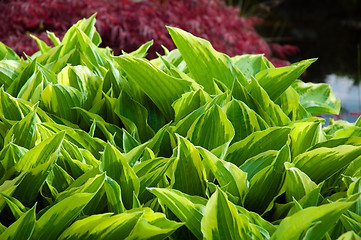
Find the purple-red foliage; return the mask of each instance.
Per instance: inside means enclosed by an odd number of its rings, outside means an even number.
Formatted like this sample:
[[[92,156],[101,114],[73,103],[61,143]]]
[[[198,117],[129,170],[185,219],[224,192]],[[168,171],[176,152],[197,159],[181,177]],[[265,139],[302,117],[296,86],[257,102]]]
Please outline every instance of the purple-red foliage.
[[[294,53],[297,49],[289,45],[283,46],[278,44],[268,45],[265,41],[256,31],[254,27],[263,19],[239,17],[239,9],[235,7],[229,7],[221,0],[147,0],[134,2],[127,0],[91,0],[83,1],[61,0],[10,0],[0,2],[0,41],[12,48],[20,55],[24,52],[29,55],[39,50],[34,39],[30,38],[29,33],[35,35],[49,44],[45,30],[53,31],[60,39],[69,27],[80,19],[97,12],[97,21],[96,26],[103,40],[102,45],[111,47],[116,55],[122,50],[129,52],[135,50],[142,44],[153,39],[155,44],[150,51],[149,58],[156,57],[155,52],[162,52],[161,44],[172,50],[174,45],[165,27],[166,25],[179,27],[195,35],[209,40],[216,49],[231,56],[247,53],[262,53],[277,66],[284,65],[288,63],[285,59],[290,54]]]

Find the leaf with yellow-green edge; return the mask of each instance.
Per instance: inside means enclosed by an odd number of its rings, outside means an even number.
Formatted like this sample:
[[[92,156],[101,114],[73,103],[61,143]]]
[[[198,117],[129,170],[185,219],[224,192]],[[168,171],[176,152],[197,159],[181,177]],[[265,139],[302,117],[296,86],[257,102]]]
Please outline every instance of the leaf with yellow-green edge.
[[[338,237],[337,240],[361,240],[361,237],[358,235],[353,231],[349,231],[345,233]]]
[[[244,172],[235,165],[229,162],[227,162],[216,157],[215,155],[203,148],[199,147],[197,149],[202,156],[204,164],[209,168],[217,180],[220,186],[235,197],[238,198],[238,202],[235,204],[243,205],[245,197],[247,193],[248,189],[247,173]]]
[[[36,215],[35,211],[36,209],[36,205],[33,206],[33,207],[26,212],[16,221],[7,228],[4,232],[0,234],[0,239],[11,239],[22,240],[26,240],[30,239],[33,233],[36,223]]]
[[[266,167],[254,175],[249,184],[249,190],[246,196],[244,206],[249,210],[262,214],[268,211],[273,207],[274,201],[278,196],[284,192],[285,170],[284,163],[290,161],[290,150],[288,145],[284,145],[279,152],[276,158],[272,163],[272,164]]]
[[[160,240],[164,239],[168,237],[176,230],[184,224],[173,221],[167,219],[164,214],[160,213],[155,213],[149,208],[142,208],[140,209],[135,209],[127,212],[140,211],[141,209],[144,213],[133,229],[129,236],[124,240],[139,239],[149,239]]]
[[[29,173],[25,176],[23,181],[18,186],[13,194],[13,196],[23,203],[26,206],[30,206],[34,204],[37,197],[41,188],[54,165],[57,155],[54,155],[49,158],[47,162],[39,164],[25,172]],[[27,155],[25,153],[24,157]]]
[[[49,174],[46,179],[46,182],[53,187],[59,192],[61,192],[65,190],[74,180],[74,178],[70,175],[61,167],[57,164],[54,164],[54,165],[51,172]]]
[[[102,81],[100,77],[95,75],[88,67],[79,65],[77,66],[68,66],[63,69],[58,75],[58,83],[64,85],[68,86],[73,87],[78,90],[84,95],[86,95],[83,105],[84,109],[89,109],[96,103],[101,100],[102,94],[101,90],[102,88]]]
[[[235,135],[232,142],[236,142],[241,140],[248,136],[255,131],[259,131],[264,130],[268,128],[268,124],[255,112],[247,106],[244,102],[234,99],[227,104],[223,107],[224,112],[226,113],[227,117],[231,122],[235,130]]]
[[[154,132],[148,124],[148,112],[146,108],[141,104],[130,97],[125,91],[121,91],[118,98],[115,103],[114,110],[115,114],[119,117],[129,132],[133,132],[133,128],[136,133],[136,135],[141,142],[145,142],[154,136]],[[130,109],[129,106],[133,106]]]
[[[117,125],[106,122],[100,115],[93,113],[82,108],[74,107],[76,108],[72,108],[77,111],[85,122],[86,122],[89,127],[95,122],[96,124],[96,128],[98,128],[101,132],[106,140],[111,142],[115,141],[116,144],[120,146],[123,142],[122,136],[123,134],[123,130],[118,126]]]
[[[175,78],[165,73],[159,69],[147,60],[132,57],[129,55],[125,55],[114,58],[118,63],[128,77],[128,80],[132,82],[137,84],[140,89],[150,98],[159,109],[163,113],[167,120],[170,120],[174,118],[174,112],[171,106],[174,101],[179,98],[182,94],[191,90],[192,83],[186,80]]]
[[[235,134],[234,129],[231,122],[228,120],[226,115],[223,111],[219,106],[215,105],[205,112],[205,114],[200,117],[195,121],[187,132],[187,136],[194,145],[201,146],[209,150],[212,150],[225,145],[229,145]]]
[[[43,73],[37,70],[36,74],[32,75],[20,90],[17,96],[17,97],[28,101],[34,104],[38,102],[40,99],[43,91],[49,83],[44,77]]]
[[[33,108],[29,103],[16,98],[12,97],[9,93],[5,92],[3,88],[0,88],[0,118],[6,123],[11,125],[15,124],[15,121],[19,121],[21,120],[34,109]]]
[[[265,90],[268,94],[270,98],[274,101],[294,82],[295,82],[300,75],[314,62],[318,59],[315,58],[311,59],[305,60],[295,63],[288,66],[276,68],[271,68],[260,71],[262,72],[257,73],[255,77],[259,83]]]
[[[248,159],[268,150],[279,150],[287,143],[291,129],[292,128],[286,127],[271,127],[261,131],[254,132],[244,139],[233,144],[228,148],[226,155],[223,159],[230,162],[238,166],[242,165]]]
[[[55,33],[48,31],[46,31],[48,37],[52,42],[54,45],[55,46],[57,46],[61,44],[61,42],[59,38],[55,35]]]
[[[11,84],[6,90],[9,94],[13,96],[17,96],[21,89],[25,84],[31,77],[36,74],[38,68],[38,64],[36,59],[34,60],[32,60],[23,70],[18,76],[17,78],[13,80]]]
[[[216,92],[215,86],[212,79],[216,79],[225,84],[230,89],[231,89],[234,79],[239,78],[238,80],[243,81],[242,84],[247,84],[247,80],[239,76],[241,75],[238,69],[234,67],[230,58],[230,57],[222,53],[218,52],[214,49],[209,41],[195,36],[185,31],[178,28],[168,26],[167,28],[175,44],[179,50],[189,69],[196,82],[203,86],[206,91],[211,94],[215,94]]]
[[[100,152],[102,152],[104,149],[106,143],[100,139],[98,138],[92,137],[82,130],[73,128],[58,124],[54,123],[46,123],[42,122],[44,123],[38,124],[39,133],[42,129],[43,131],[40,133],[45,134],[45,131],[50,131],[50,136],[57,133],[61,131],[65,131],[66,132],[65,139],[67,140],[79,148],[88,150],[95,158],[99,159],[101,155]]]
[[[152,197],[150,193],[145,188],[152,187],[157,187],[161,179],[165,177],[165,174],[168,169],[174,162],[174,158],[169,159],[167,158],[153,158],[155,159],[150,159],[142,162],[138,164],[134,165],[133,169],[137,175],[139,179],[140,183],[139,198],[142,202],[148,201]]]
[[[122,190],[122,199],[126,208],[129,209],[131,208],[133,200],[133,191],[137,195],[139,194],[140,184],[139,180],[133,169],[130,167],[128,162],[124,155],[111,144],[108,142],[104,150],[104,153],[101,159],[100,169],[117,182],[120,186]]]
[[[198,239],[203,239],[203,235],[201,231],[201,223],[207,201],[207,200],[201,197],[197,196],[191,196],[174,189],[156,188],[148,188],[149,191],[157,197],[161,204],[163,204],[173,212],[177,217],[180,221],[184,222],[186,226],[194,235]]]
[[[77,122],[78,117],[77,116],[77,112],[72,108],[77,107],[82,107],[85,100],[85,95],[78,90],[72,87],[64,85],[56,84],[49,84],[44,90],[41,95],[40,107],[49,112],[55,114],[60,117],[70,121],[74,123]]]
[[[90,193],[78,193],[73,195],[72,195],[53,205],[44,212],[41,217],[37,220],[34,232],[31,239],[43,240],[41,239],[57,239],[71,224],[79,215],[84,208],[89,202],[93,198],[94,194]]]
[[[205,105],[201,106],[193,111],[187,115],[182,119],[179,120],[174,127],[171,127],[171,131],[179,134],[183,136],[187,135],[187,133],[190,128],[194,122],[208,110],[213,106],[218,105],[222,107],[231,100],[231,96],[226,93],[224,93],[216,96],[206,103]]]
[[[286,188],[285,192],[286,196],[286,201],[291,203],[292,199],[300,200],[303,196],[304,196],[309,193],[318,186],[304,173],[299,169],[294,166],[294,164],[287,162],[284,163],[286,170],[286,177],[285,182]]]
[[[239,168],[243,171],[247,173],[247,180],[251,180],[254,175],[266,167],[272,164],[272,163],[276,158],[278,154],[278,150],[269,150],[264,152],[260,153],[255,156],[250,158],[243,163]]]
[[[5,200],[15,219],[18,220],[28,209],[17,199],[11,196],[9,196],[3,193],[0,193]]]
[[[118,183],[110,177],[106,176],[104,184],[104,188],[106,193],[107,199],[108,210],[115,213],[116,214],[122,213],[126,210],[123,204],[121,193],[121,189]]]
[[[14,167],[17,162],[28,150],[15,144],[11,142],[4,147],[3,147],[0,153],[0,176],[2,176],[0,179],[0,183],[1,183],[5,180],[10,178],[13,172],[11,169]]]
[[[295,122],[289,126],[293,128],[292,129],[289,136],[290,136],[291,142],[291,150],[292,158],[294,158],[298,155],[305,152],[308,149],[317,144],[326,140],[326,138],[323,133],[321,123],[317,122]]]
[[[299,95],[296,91],[292,86],[290,86],[281,94],[275,102],[276,103],[280,106],[284,113],[293,121],[300,120],[311,117],[311,114],[300,104],[299,99]]]
[[[226,194],[221,190],[217,188],[216,192],[212,194],[208,202],[204,211],[204,215],[202,219],[201,225],[201,229],[203,234],[203,239],[208,240],[215,240],[228,239],[232,240],[241,239],[252,239],[251,236],[256,234],[254,231],[252,234],[252,230],[247,217],[243,215],[238,214],[236,206],[230,202],[227,198]]]
[[[11,60],[1,60],[0,63],[0,85],[3,85],[6,90],[9,86],[10,86],[14,79],[16,79],[23,70],[27,64],[26,62]]]
[[[5,43],[0,42],[0,60],[20,60],[19,56],[10,48],[4,44]]]
[[[57,157],[65,135],[65,132],[59,132],[53,136],[43,141],[31,149],[21,157],[14,167],[19,172],[25,171],[35,167],[41,164],[50,162],[55,161]]]
[[[175,113],[175,117],[174,122],[176,123],[200,107],[204,105],[208,102],[212,100],[208,93],[201,89],[196,90],[198,91],[192,91],[185,93],[178,99],[172,104]]]
[[[231,58],[231,60],[235,67],[236,67],[244,74],[245,78],[249,79],[251,75],[252,76],[256,76],[256,74],[262,71],[267,69],[274,68],[273,64],[262,54],[244,54],[236,56],[235,56]]]
[[[80,193],[90,193],[95,194],[101,189],[104,184],[105,178],[106,177],[105,173],[102,173],[90,178],[84,183],[81,186],[77,187],[72,187],[72,185],[69,185],[67,189],[59,194],[55,202],[59,202],[75,194]]]
[[[253,108],[267,123],[270,126],[282,126],[287,125],[291,121],[279,105],[278,105],[270,98],[268,94],[254,77],[251,77],[251,84],[247,85],[247,90],[249,94],[255,102],[256,109]],[[249,102],[244,102],[247,104]]]
[[[109,61],[109,65],[108,70],[105,76],[104,75],[103,86],[103,92],[109,96],[111,97],[118,98],[118,97],[120,93],[123,88],[123,85],[127,83],[125,81],[123,77],[122,75],[121,77],[119,70],[115,68],[114,63]]]
[[[5,145],[9,144],[11,141],[18,146],[30,149],[41,142],[41,138],[39,133],[37,130],[37,120],[36,107],[35,110],[30,113],[27,115],[20,121],[13,125],[14,126],[10,129],[5,137],[4,142]]]
[[[125,239],[129,235],[144,213],[143,211],[135,211],[130,213],[123,213],[114,215],[111,213],[107,213],[92,215],[80,220],[78,220],[65,230],[57,239],[62,240],[93,239],[107,239],[111,240],[120,239]]]
[[[347,191],[347,196],[350,197],[354,194],[361,192],[361,178],[358,178],[357,180],[351,183]],[[361,200],[360,198],[356,200],[356,202],[349,210],[361,216]]]
[[[322,239],[323,235],[333,226],[340,217],[342,213],[346,211],[354,202],[352,200],[343,202],[342,201],[330,203],[315,207],[310,207],[302,210],[296,213],[289,217],[284,218],[280,223],[277,229],[270,239],[273,240],[300,239],[302,235],[311,227],[314,226],[313,232],[313,239]]]
[[[61,42],[64,46],[60,56],[62,56],[72,50],[76,44],[77,38],[76,32],[76,28],[77,28],[84,32],[88,38],[92,39],[93,43],[97,46],[101,41],[99,34],[96,30],[95,25],[96,20],[95,18],[96,14],[93,14],[92,16],[86,19],[79,20],[79,21],[70,28],[68,30],[65,34]]]
[[[336,147],[330,148],[322,147],[308,151],[297,156],[293,161],[296,167],[298,168],[310,177],[314,182],[318,183],[325,180],[330,177],[341,169],[346,167],[354,160],[360,156],[361,152],[361,147],[357,146],[345,145],[341,145]]]
[[[300,97],[300,103],[309,113],[313,115],[328,114],[339,114],[340,108],[340,100],[335,98],[329,85],[324,83],[305,83],[301,81],[294,81],[296,82],[292,85],[299,95]]]
[[[1,183],[0,188],[0,192],[9,196],[13,196],[12,195],[16,189],[21,183],[28,174],[28,172],[23,172],[18,176],[11,180],[8,180]],[[0,212],[2,211],[6,204],[5,198],[1,195],[0,196]]]
[[[153,44],[153,40],[151,40],[143,44],[136,50],[130,53],[126,53],[123,51],[122,50],[123,55],[127,55],[128,54],[134,57],[138,58],[142,58],[146,57],[147,53],[149,49]]]
[[[45,43],[45,42],[34,35],[30,34],[30,38],[31,37],[36,41],[40,51],[42,54],[45,53],[51,49],[52,48]]]
[[[172,179],[172,183],[173,188],[181,191],[184,193],[191,195],[197,195],[205,197],[206,187],[206,176],[202,161],[198,151],[192,143],[183,137],[177,134],[177,140],[176,159],[173,165],[173,171],[174,175]]]

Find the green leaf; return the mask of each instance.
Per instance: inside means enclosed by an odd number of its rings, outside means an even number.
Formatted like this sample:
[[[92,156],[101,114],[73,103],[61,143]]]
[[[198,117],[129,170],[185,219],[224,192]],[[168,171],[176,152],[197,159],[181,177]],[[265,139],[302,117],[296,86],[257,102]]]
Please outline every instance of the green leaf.
[[[337,240],[360,240],[361,238],[361,237],[354,232],[352,231],[348,231],[337,238]]]
[[[182,120],[182,119],[208,102],[211,101],[211,97],[206,92],[201,89],[196,90],[198,91],[192,91],[185,93],[178,99],[172,104],[175,114],[175,118],[174,122],[176,123]]]
[[[4,43],[0,42],[0,60],[18,60],[20,59],[18,55],[10,48],[5,45]]]
[[[276,158],[278,154],[278,151],[274,150],[269,150],[264,152],[260,153],[255,156],[250,158],[243,163],[239,168],[243,171],[247,173],[247,179],[250,180],[254,177],[253,176],[266,167],[272,164],[272,163]]]
[[[231,89],[234,79],[238,77],[238,80],[244,80],[243,84],[247,84],[247,81],[238,76],[242,74],[232,64],[231,59],[226,55],[216,51],[208,41],[194,36],[193,35],[178,28],[168,26],[167,28],[175,44],[179,50],[189,69],[196,82],[203,86],[206,91],[211,94],[215,94],[216,91],[213,79],[217,79],[230,89]]]
[[[266,122],[255,112],[251,109],[244,103],[241,101],[233,99],[233,100],[223,107],[223,109],[233,126],[235,130],[235,135],[232,142],[236,142],[241,140],[248,136],[253,132],[258,131],[265,130],[268,126]]]
[[[135,209],[131,211],[136,211],[143,210],[144,214],[137,223],[130,234],[125,240],[136,239],[144,239],[144,238],[148,239],[161,240],[166,238],[172,234],[176,230],[184,223],[178,223],[167,219],[164,214],[160,213],[155,213],[149,208],[145,208],[141,209]]]
[[[203,235],[203,239],[207,240],[234,239],[232,240],[241,239],[252,239],[251,235],[252,231],[248,221],[247,217],[238,214],[237,209],[235,205],[228,201],[226,194],[217,188],[216,192],[211,196],[206,206],[202,220],[201,227]]]
[[[39,139],[41,138],[39,133],[37,130],[37,123],[36,125],[37,118],[36,109],[30,113],[20,121],[13,125],[13,126],[9,131],[6,136],[4,140],[4,144],[6,145],[11,141],[19,146],[29,149],[33,148],[35,145],[39,144],[41,140]]]
[[[244,172],[235,165],[229,162],[224,161],[219,159],[214,155],[210,152],[203,148],[199,147],[198,150],[202,156],[204,163],[212,172],[221,187],[234,196],[238,198],[237,204],[243,205],[245,197],[247,193],[248,189],[247,173]]]
[[[58,239],[60,240],[93,239],[125,239],[131,232],[144,213],[141,211],[137,211],[130,213],[125,213],[114,215],[111,213],[107,213],[89,216],[83,219],[79,220],[75,222],[68,228],[64,231]]]
[[[173,188],[181,191],[184,193],[191,195],[197,195],[205,197],[206,185],[206,176],[202,161],[199,153],[192,143],[183,137],[177,134],[177,143],[178,141],[177,150],[177,157],[173,165],[174,178],[172,182]]]
[[[34,230],[36,221],[36,216],[35,212],[36,206],[35,204],[31,209],[26,212],[16,221],[7,228],[4,232],[0,234],[0,239],[8,239],[25,240],[30,239]]]
[[[198,196],[191,196],[183,193],[177,190],[161,188],[148,188],[149,191],[155,195],[159,199],[161,203],[168,207],[177,217],[180,220],[185,223],[186,227],[199,239],[203,239],[203,235],[201,231],[201,222],[207,202],[207,200]]]
[[[68,66],[64,68],[58,75],[58,83],[63,85],[72,87],[78,90],[81,94],[85,96],[84,98],[83,107],[88,110],[96,103],[100,101],[102,92],[101,93],[102,86],[102,82],[101,78],[95,75],[88,67],[79,65],[80,66]]]
[[[228,120],[226,115],[219,106],[216,105],[210,108],[207,112],[196,120],[190,128],[187,134],[187,136],[194,145],[201,146],[209,150],[215,149],[224,145],[228,146],[235,134],[234,129],[231,122]]]
[[[44,41],[35,36],[31,34],[30,33],[30,37],[31,37],[37,42],[39,49],[43,55],[43,53],[45,53],[51,49],[51,47],[47,45]]]
[[[23,70],[26,65],[26,63],[24,62],[12,60],[1,60],[0,63],[0,85],[4,85],[5,89],[7,89],[12,83],[14,79],[16,79]],[[1,45],[1,41],[0,44]]]
[[[108,201],[108,209],[116,214],[122,213],[126,210],[123,204],[121,193],[121,189],[118,183],[110,177],[106,176],[105,180],[104,185],[105,190]]]
[[[286,186],[286,200],[287,202],[291,202],[293,198],[297,200],[299,200],[304,196],[309,193],[318,186],[307,176],[307,175],[297,168],[293,164],[286,162],[285,161],[286,173],[286,178],[285,182]]]
[[[265,90],[268,94],[270,98],[274,101],[304,72],[311,64],[318,59],[313,59],[305,60],[292,64],[288,66],[276,68],[270,68],[262,71],[256,74],[255,78],[259,81],[259,83]]]
[[[121,91],[117,100],[116,100],[114,112],[121,120],[129,132],[133,133],[134,132],[137,137],[141,142],[145,142],[154,136],[154,132],[148,124],[148,112],[146,108],[142,105],[136,101],[131,98],[125,91]],[[129,106],[133,106],[130,109]]]
[[[4,181],[0,186],[0,191],[2,194],[6,194],[7,196],[11,196],[19,185],[24,179],[28,174],[28,172],[25,172],[23,173],[11,180]],[[0,196],[0,213],[4,207],[6,203],[5,199],[1,194]]]
[[[72,109],[75,107],[82,107],[84,100],[84,96],[81,92],[74,88],[69,86],[57,84],[49,84],[44,90],[41,95],[41,101],[40,106],[45,110],[51,113],[53,113],[60,117],[75,123],[77,122],[77,115],[75,110]]]
[[[336,222],[344,211],[346,211],[354,202],[335,202],[333,203],[325,204],[321,206],[315,207],[310,207],[302,210],[289,217],[287,217],[283,220],[281,222],[275,233],[271,236],[270,240],[296,239],[300,239],[303,233],[307,231],[311,226],[315,224],[313,231],[314,234],[312,239],[322,239],[322,237]]]
[[[251,106],[254,105],[252,108],[254,110],[264,119],[269,126],[282,126],[287,125],[290,121],[287,115],[283,111],[280,106],[275,103],[270,97],[266,91],[260,85],[257,80],[251,77],[251,84],[249,84],[247,88],[249,96],[253,96],[246,102],[249,106],[249,102],[251,99]]]
[[[81,186],[71,185],[64,191],[60,193],[57,197],[56,202],[61,202],[62,200],[79,193],[90,193],[94,195],[99,192],[99,191],[102,187],[104,184],[106,176],[104,172],[103,174],[97,174],[96,176],[88,178]]]
[[[293,85],[294,88],[298,93],[300,97],[300,103],[307,111],[313,115],[328,114],[338,114],[340,110],[340,100],[336,99],[334,95],[331,90],[330,86],[328,84],[318,83],[319,84],[313,83],[305,83],[300,81],[296,81]]]
[[[242,165],[246,160],[268,150],[279,150],[286,144],[291,129],[287,127],[272,127],[262,131],[258,131],[253,133],[244,139],[233,144],[228,148],[227,153],[224,159],[238,166]]]
[[[192,83],[185,80],[172,77],[166,74],[160,70],[148,61],[143,59],[134,58],[129,55],[116,57],[115,59],[127,75],[129,80],[136,84],[140,87],[145,94],[150,98],[159,109],[163,113],[167,120],[170,120],[174,118],[174,112],[171,106],[174,101],[180,97],[184,93],[190,90]]]
[[[65,132],[59,132],[53,136],[43,141],[39,144],[30,150],[26,153],[19,160],[16,164],[15,169],[19,172],[28,170],[37,166],[41,164],[55,161],[57,157],[65,135]]]
[[[133,170],[129,165],[126,159],[123,154],[119,151],[112,145],[109,143],[107,143],[101,161],[100,169],[105,172],[113,179],[118,183],[122,190],[122,199],[126,208],[129,209],[131,208],[133,200],[133,190],[138,196],[139,192],[140,186],[139,180],[137,176]]]
[[[232,57],[231,60],[233,63],[235,67],[236,67],[244,74],[245,78],[249,79],[251,76],[255,77],[257,73],[267,69],[274,68],[274,67],[270,61],[262,54],[242,54],[244,55],[240,55]]]
[[[298,155],[305,152],[308,149],[326,139],[323,133],[321,128],[321,124],[318,122],[297,122],[293,124],[292,125],[292,129],[290,133],[291,145],[291,150],[292,158],[294,158]]]
[[[13,197],[7,195],[3,193],[0,193],[5,200],[13,215],[17,221],[27,210],[27,209],[20,201]]]
[[[137,58],[144,58],[146,56],[149,49],[153,44],[153,40],[151,40],[147,42],[142,45],[136,50],[128,54],[130,55]],[[123,52],[124,55],[127,55],[127,53]]]
[[[251,180],[249,185],[249,189],[248,193],[246,197],[244,206],[249,210],[262,214],[266,212],[272,208],[274,201],[276,197],[283,193],[283,187],[285,175],[285,170],[284,163],[290,161],[290,150],[288,145],[285,145],[279,152],[275,160],[270,166],[266,167],[253,176]]]
[[[163,177],[165,177],[165,174],[171,164],[173,164],[175,159],[173,158],[170,159],[166,158],[153,158],[155,159],[151,159],[147,160],[135,165],[133,168],[139,178],[140,182],[139,199],[143,202],[145,202],[145,200],[149,200],[150,196],[150,192],[144,191],[149,187],[156,187]]]
[[[95,194],[85,193],[77,193],[53,205],[37,220],[35,230],[31,238],[40,240],[45,239],[57,239],[63,232],[79,215],[83,209],[88,203],[92,198]]]
[[[359,147],[348,145],[342,145],[332,148],[321,147],[304,153],[297,156],[294,160],[295,166],[309,176],[314,182],[318,183],[328,178],[337,172],[341,169],[346,167],[361,154],[361,147]]]

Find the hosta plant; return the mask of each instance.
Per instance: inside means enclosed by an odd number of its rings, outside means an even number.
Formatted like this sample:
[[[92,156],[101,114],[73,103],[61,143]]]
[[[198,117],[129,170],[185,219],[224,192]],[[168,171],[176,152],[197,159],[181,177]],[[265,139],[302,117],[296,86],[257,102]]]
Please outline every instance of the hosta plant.
[[[334,120],[325,128],[323,119],[314,116],[325,113],[337,114],[341,106],[326,84],[305,83],[297,79],[316,59],[309,59],[284,67],[276,68],[262,55],[245,55],[230,57],[215,50],[209,42],[177,28],[167,27],[177,48],[151,60],[144,59],[152,42],[147,42],[136,51],[115,56],[110,49],[98,47],[102,40],[95,28],[95,16],[80,21],[69,29],[62,40],[49,32],[54,48],[36,38],[40,51],[24,59],[20,58],[7,46],[0,44],[0,206],[0,239],[278,239],[360,239],[361,219],[361,119],[354,123]]]

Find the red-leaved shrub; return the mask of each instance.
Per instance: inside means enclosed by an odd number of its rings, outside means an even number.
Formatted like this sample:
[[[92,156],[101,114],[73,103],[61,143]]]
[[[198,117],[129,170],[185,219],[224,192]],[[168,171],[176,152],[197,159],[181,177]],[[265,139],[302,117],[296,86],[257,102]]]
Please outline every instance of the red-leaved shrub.
[[[286,60],[287,54],[292,54],[296,50],[293,46],[268,45],[265,41],[256,31],[254,27],[263,19],[240,17],[238,8],[228,6],[221,0],[147,0],[141,1],[117,0],[92,0],[82,1],[60,0],[9,0],[0,2],[0,41],[12,48],[20,55],[24,52],[29,55],[39,50],[36,43],[28,34],[33,34],[49,44],[45,30],[53,31],[60,39],[69,27],[81,18],[88,17],[97,11],[97,21],[96,26],[103,40],[102,46],[110,46],[117,55],[122,50],[129,52],[134,50],[147,41],[154,39],[154,45],[151,49],[148,56],[150,58],[154,57],[156,52],[162,53],[161,44],[170,49],[175,47],[165,27],[167,25],[179,27],[196,35],[209,40],[216,49],[231,56],[247,53],[262,53],[277,66],[288,64]]]

